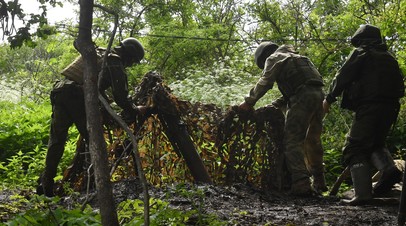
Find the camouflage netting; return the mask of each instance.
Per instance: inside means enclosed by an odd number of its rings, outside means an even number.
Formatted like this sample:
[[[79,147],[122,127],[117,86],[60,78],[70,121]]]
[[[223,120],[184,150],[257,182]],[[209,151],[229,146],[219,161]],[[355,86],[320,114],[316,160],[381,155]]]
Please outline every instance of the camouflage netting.
[[[206,180],[199,175],[207,172],[213,183],[219,184],[240,183],[246,183],[262,189],[280,188],[281,184],[283,161],[281,154],[284,119],[282,112],[272,106],[263,107],[249,113],[239,112],[238,107],[234,106],[224,110],[212,104],[193,103],[177,99],[163,82],[162,78],[157,72],[149,72],[145,76],[134,96],[134,102],[138,105],[146,105],[151,108],[146,117],[142,118],[138,116],[132,128],[138,140],[138,149],[142,162],[142,167],[150,184],[160,186],[168,183]],[[112,172],[112,180],[117,181],[137,176],[131,149],[131,144],[124,133],[111,121],[106,121],[106,137],[109,144],[109,153]],[[87,158],[83,158],[84,146],[78,141],[78,153],[69,169],[65,171],[63,182],[70,182],[77,191],[87,186]],[[194,153],[202,159],[196,159],[190,158]],[[200,169],[198,162],[203,163]]]

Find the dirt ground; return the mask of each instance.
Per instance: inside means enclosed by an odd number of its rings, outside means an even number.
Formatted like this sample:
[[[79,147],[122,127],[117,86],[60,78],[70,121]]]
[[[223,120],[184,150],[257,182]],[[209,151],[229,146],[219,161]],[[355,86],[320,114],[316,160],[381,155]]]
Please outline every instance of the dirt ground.
[[[222,220],[228,222],[228,225],[344,225],[371,225],[384,226],[397,225],[397,218],[399,203],[401,184],[397,184],[397,188],[393,189],[391,194],[384,198],[378,199],[371,205],[361,206],[356,207],[344,205],[340,203],[340,198],[336,197],[323,196],[308,198],[304,198],[292,197],[282,192],[263,192],[250,188],[249,186],[237,184],[232,186],[216,186],[212,185],[192,186],[184,188],[192,193],[196,188],[204,192],[203,199],[197,197],[193,198],[180,195],[173,186],[165,189],[150,189],[149,192],[151,197],[159,198],[168,201],[172,207],[177,209],[186,210],[193,208],[199,200],[204,212],[215,214]],[[117,203],[127,199],[140,198],[142,195],[142,190],[136,181],[124,181],[114,185],[114,192]],[[350,191],[345,195],[352,195]]]
[[[371,205],[359,206],[349,206],[341,204],[339,197],[320,196],[305,198],[292,197],[283,192],[263,192],[241,184],[237,184],[230,186],[208,185],[196,185],[185,184],[168,186],[164,189],[149,188],[150,197],[163,200],[170,203],[170,207],[180,210],[190,210],[200,206],[203,214],[215,214],[219,219],[229,223],[226,225],[250,225],[287,225],[291,226],[314,225],[351,225],[355,226],[362,225],[391,226],[397,225],[400,192],[402,184],[398,184],[387,197],[376,199]],[[114,184],[113,191],[116,203],[129,199],[142,199],[143,192],[138,180],[126,180]],[[60,205],[69,208],[74,200],[69,197],[62,197]],[[0,203],[9,201],[12,194],[0,194]],[[88,203],[97,209],[97,197]],[[87,196],[82,193],[77,201],[83,203]],[[353,192],[349,191],[343,194],[350,196]],[[191,221],[189,225],[198,225]]]

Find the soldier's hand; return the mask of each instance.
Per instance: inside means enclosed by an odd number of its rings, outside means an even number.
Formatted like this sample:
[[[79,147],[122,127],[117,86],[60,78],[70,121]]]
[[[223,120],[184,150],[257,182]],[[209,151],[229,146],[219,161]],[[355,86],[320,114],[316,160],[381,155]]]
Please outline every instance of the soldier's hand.
[[[249,104],[244,101],[244,102],[241,103],[238,108],[239,108],[239,110],[247,112],[249,111],[253,111],[254,110],[253,106]]]
[[[284,97],[281,97],[277,99],[272,102],[271,105],[277,108],[281,109],[285,109],[287,104],[287,102]]]
[[[121,117],[125,122],[128,126],[129,125],[135,122],[136,118],[136,112],[133,108],[132,110],[126,110],[128,111],[123,110],[121,113]]]
[[[137,106],[138,112],[139,112],[141,116],[143,116],[147,113],[148,107],[140,105],[141,106]]]

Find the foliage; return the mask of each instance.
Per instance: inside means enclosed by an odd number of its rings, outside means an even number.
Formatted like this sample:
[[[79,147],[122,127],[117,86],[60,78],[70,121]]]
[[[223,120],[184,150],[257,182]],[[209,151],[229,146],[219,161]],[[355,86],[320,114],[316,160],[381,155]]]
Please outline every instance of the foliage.
[[[293,44],[300,53],[310,57],[323,76],[327,91],[335,72],[341,66],[352,47],[348,43],[349,38],[361,23],[371,23],[380,27],[388,45],[398,58],[402,71],[406,73],[405,29],[406,19],[406,1],[388,0],[384,1],[332,0],[327,1],[265,0],[242,1],[237,0],[200,1],[166,0],[125,0],[121,1],[101,0],[96,2],[108,7],[120,15],[120,27],[115,42],[129,36],[138,37],[146,48],[146,57],[142,64],[129,69],[130,86],[137,86],[140,76],[153,69],[162,72],[177,97],[194,102],[213,103],[223,108],[240,103],[257,80],[260,72],[255,66],[252,57],[256,45],[263,40],[271,40],[279,44]],[[70,26],[56,36],[48,36],[55,31],[48,25],[44,14],[30,16],[28,23],[18,31],[8,27],[1,27],[7,31],[13,46],[18,46],[25,42],[26,46],[12,49],[5,45],[0,47],[0,74],[2,99],[12,99],[17,105],[7,102],[0,102],[1,131],[0,136],[0,174],[4,186],[32,186],[42,166],[48,134],[50,114],[48,96],[54,81],[61,78],[59,72],[75,58],[78,54],[71,44],[77,35],[77,28]],[[323,142],[328,183],[331,184],[342,170],[341,159],[341,150],[352,119],[351,113],[340,109],[336,103],[324,120]],[[390,151],[400,159],[405,153],[406,104],[403,100],[398,121],[387,141]],[[112,17],[101,10],[96,9],[93,33],[97,44],[104,46],[111,32]],[[7,1],[7,11],[2,10],[0,20],[3,22],[13,14],[17,17],[22,16],[20,6],[13,6],[14,1]],[[72,129],[71,138],[66,147],[65,156],[69,158],[74,154],[77,131]],[[279,93],[275,86],[255,107],[259,107],[270,103]],[[30,26],[38,23],[41,27],[31,36]],[[53,5],[66,1],[40,0],[42,4],[47,2]],[[164,156],[165,160],[177,158],[174,153],[169,153]],[[65,157],[59,168],[65,168],[69,162]],[[177,167],[176,172],[185,174],[185,168]],[[35,35],[48,38],[45,40],[36,39]],[[207,144],[204,148],[210,149],[212,144]],[[164,147],[168,143],[156,144]],[[25,102],[25,98],[35,102]],[[9,94],[17,95],[13,99]],[[1,0],[2,8],[6,5]],[[161,203],[156,205],[165,206]]]
[[[188,223],[194,216],[198,211],[194,209],[192,210],[187,210],[183,211],[174,209],[169,206],[169,203],[162,200],[156,199],[151,199],[150,202],[151,205],[150,208],[151,225],[188,225]],[[143,211],[143,202],[140,200],[126,200],[128,201],[121,202],[118,207],[118,213],[120,222],[124,225],[143,225],[144,220],[142,215]],[[205,216],[200,216],[202,217],[196,225],[225,225],[225,223],[222,223],[214,217],[209,215]]]
[[[2,40],[7,36],[12,48],[20,47],[24,44],[32,47],[36,45],[36,42],[34,37],[43,38],[45,39],[51,35],[56,33],[56,29],[48,24],[47,15],[47,8],[46,3],[53,7],[57,5],[62,6],[61,1],[55,0],[39,0],[39,8],[41,11],[37,10],[38,14],[31,13],[28,17],[21,7],[18,1],[10,1],[0,0],[0,14],[1,28],[3,35]],[[23,21],[23,25],[20,27],[16,27],[15,21]]]
[[[15,101],[19,101],[24,98],[27,98],[37,102],[43,102],[48,100],[50,91],[55,81],[62,78],[60,71],[70,63],[78,54],[71,44],[73,39],[61,36],[54,36],[46,40],[39,40],[35,48],[31,48],[24,46],[17,49],[12,49],[7,46],[3,46],[0,49],[0,70],[1,86],[4,87],[11,92],[15,91],[15,97],[11,100]]]
[[[3,101],[0,104],[0,116],[2,119],[0,123],[0,146],[2,150],[0,156],[1,156],[0,160],[3,161],[12,156],[20,151],[24,154],[44,145],[46,145],[48,141],[50,111],[49,104],[38,105],[32,102],[27,101],[16,104],[11,102]]]
[[[198,102],[215,104],[219,107],[226,108],[230,106],[239,104],[254,86],[259,78],[260,71],[258,69],[257,75],[253,75],[245,71],[254,66],[252,61],[226,58],[218,62],[214,62],[211,66],[203,68],[191,68],[183,70],[175,75],[179,77],[183,77],[186,79],[181,79],[174,82],[169,85],[175,95],[182,99],[190,101],[193,103]],[[256,107],[260,107],[269,104],[280,95],[277,90],[270,90],[267,95],[259,101]]]
[[[3,224],[12,226],[19,225],[76,225],[80,226],[97,225],[101,225],[100,214],[88,206],[82,211],[77,204],[74,208],[70,209],[61,208],[58,203],[61,199],[57,197],[51,198],[52,199],[42,196],[34,195],[28,200],[22,197],[16,197],[16,201],[12,203],[9,207],[14,206],[18,206],[17,202],[23,203],[25,205],[19,204],[25,211],[24,212],[18,211],[13,218]],[[0,208],[7,208],[7,206],[0,206]]]
[[[45,156],[45,152],[37,147],[33,152],[23,153],[20,151],[15,155],[8,159],[8,163],[4,164],[0,161],[0,177],[2,180],[2,185],[8,188],[18,188],[16,187],[25,188],[34,187],[38,178],[38,175],[40,175],[40,170],[44,169]]]
[[[404,159],[406,155],[406,135],[405,137],[406,131],[406,104],[405,99],[402,99],[401,103],[402,103],[398,118],[395,124],[392,129],[389,133],[387,141],[387,145],[390,152],[398,159]]]
[[[0,106],[1,111],[0,116],[3,119],[0,123],[0,144],[1,148],[0,169],[0,176],[3,186],[10,187],[18,187],[22,188],[29,187],[35,187],[37,179],[44,167],[45,156],[49,133],[49,126],[51,114],[50,104],[46,102],[39,105],[30,101],[26,101],[15,104],[11,102],[1,101]],[[76,149],[76,144],[78,133],[75,127],[71,127],[69,134],[69,139],[65,147],[65,153],[59,166],[59,170],[64,169],[69,165]]]
[[[221,0],[216,2],[196,1],[159,1],[155,4],[151,5],[150,9],[146,11],[145,19],[149,26],[150,31],[148,35],[148,49],[150,53],[149,63],[155,66],[160,73],[169,81],[173,78],[175,74],[192,65],[196,67],[207,67],[227,56],[242,56],[245,44],[236,40],[242,39],[236,29],[242,24],[243,16],[242,5],[240,1],[232,0]]]
[[[17,225],[101,225],[101,218],[98,210],[92,208],[88,205],[82,210],[75,194],[71,194],[71,199],[77,200],[70,204],[72,207],[68,209],[62,208],[60,206],[61,199],[57,197],[49,198],[43,196],[33,195],[29,200],[21,195],[15,195],[11,198],[10,203],[5,203],[0,205],[0,215],[3,219],[10,218],[3,224],[12,226]],[[189,210],[181,210],[171,207],[165,199],[169,199],[171,191],[168,191],[167,196],[164,200],[151,198],[150,202],[150,225],[187,225],[191,224],[196,225],[226,225],[226,223],[219,220],[214,216],[203,212],[202,205],[196,206]],[[144,205],[142,201],[138,199],[132,200],[128,199],[118,204],[117,209],[119,220],[121,225],[143,225],[144,220],[143,217]],[[202,203],[202,198],[204,197],[203,190],[198,188],[185,188],[185,185],[178,185],[175,192],[182,193],[187,200],[191,202],[195,202],[196,198],[201,200],[196,203]],[[14,215],[12,217],[6,213]]]

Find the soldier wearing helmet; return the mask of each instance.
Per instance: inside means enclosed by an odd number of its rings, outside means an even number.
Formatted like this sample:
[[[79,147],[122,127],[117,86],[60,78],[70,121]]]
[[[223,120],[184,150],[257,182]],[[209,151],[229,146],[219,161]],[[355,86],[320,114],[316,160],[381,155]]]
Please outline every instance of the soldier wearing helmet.
[[[101,95],[108,99],[113,99],[119,107],[123,109],[122,113],[123,119],[131,123],[131,120],[135,119],[136,112],[138,108],[134,108],[131,102],[128,97],[128,84],[127,75],[124,69],[140,63],[140,62],[144,57],[144,49],[140,42],[136,39],[131,37],[125,39],[121,41],[119,46],[114,47],[112,51],[107,58],[107,67],[101,75],[98,80],[98,88]],[[107,95],[105,91],[111,88],[112,98]]]
[[[131,66],[131,65],[136,63],[137,65],[144,57],[144,49],[142,45],[137,39],[131,37],[123,40],[120,44],[122,51],[123,64],[126,66]]]
[[[257,48],[255,54],[255,60],[258,67],[263,69],[262,76],[254,87],[250,90],[249,95],[245,97],[245,101],[238,107],[245,111],[252,110],[256,102],[271,89],[276,82],[283,97],[273,102],[273,106],[286,108],[284,135],[284,154],[286,164],[291,176],[291,194],[300,196],[305,195],[313,195],[315,191],[319,193],[327,191],[324,175],[323,156],[323,149],[321,145],[320,137],[322,130],[322,123],[323,113],[322,102],[324,98],[324,94],[322,90],[323,82],[319,73],[311,61],[306,57],[299,55],[291,45],[285,45],[279,46],[271,42],[263,42]],[[311,183],[311,175],[313,178],[313,187]]]
[[[404,96],[404,84],[402,75],[397,61],[393,55],[389,53],[386,45],[383,41],[379,27],[363,23],[357,30],[351,39],[351,44],[355,47],[348,57],[346,61],[336,74],[329,91],[323,103],[324,112],[328,112],[331,104],[335,102],[337,97],[341,95],[341,107],[355,112],[354,119],[343,149],[343,163],[350,168],[355,194],[354,198],[346,200],[342,202],[352,205],[361,205],[367,203],[375,196],[379,196],[391,190],[392,186],[401,179],[401,172],[396,168],[391,154],[385,147],[385,140],[398,115],[400,107],[399,99]],[[382,172],[382,177],[372,189],[371,166]]]
[[[57,172],[57,168],[63,154],[65,144],[67,140],[69,129],[74,123],[85,142],[88,142],[88,134],[86,126],[86,118],[83,87],[82,83],[83,79],[83,62],[79,56],[71,65],[64,69],[62,73],[66,78],[60,81],[56,82],[50,95],[52,107],[52,117],[50,129],[50,135],[47,154],[45,162],[45,169],[38,181],[37,194],[44,194],[47,196],[54,196],[54,178]],[[98,89],[102,96],[111,101],[114,101],[122,110],[121,114],[124,120],[128,123],[134,122],[137,113],[145,114],[145,106],[134,106],[129,97],[127,74],[124,69],[140,62],[144,56],[144,49],[140,42],[136,39],[131,37],[125,39],[108,54],[106,68],[101,68],[102,63],[98,63],[100,73],[98,79]],[[102,48],[97,48],[99,57],[102,58],[104,49]],[[106,90],[111,90],[112,98],[107,94]]]

